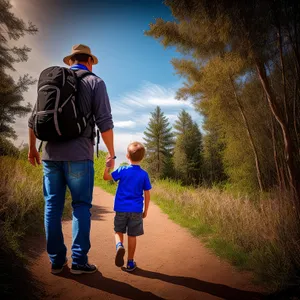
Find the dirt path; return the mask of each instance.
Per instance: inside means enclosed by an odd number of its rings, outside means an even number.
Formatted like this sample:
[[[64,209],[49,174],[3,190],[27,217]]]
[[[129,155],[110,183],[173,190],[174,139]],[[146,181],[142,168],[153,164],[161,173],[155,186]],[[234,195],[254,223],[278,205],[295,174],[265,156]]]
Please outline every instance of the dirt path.
[[[145,235],[139,238],[136,256],[136,260],[139,268],[134,274],[129,274],[117,268],[114,264],[115,249],[113,235],[113,196],[95,187],[92,214],[92,222],[91,239],[92,245],[88,260],[99,267],[99,272],[94,274],[72,275],[67,267],[60,275],[52,275],[48,258],[44,248],[44,239],[35,247],[43,247],[40,255],[34,259],[31,268],[31,272],[43,285],[45,289],[45,299],[62,299],[66,300],[93,299],[199,299],[203,300],[222,299],[234,299],[238,300],[257,299],[262,299],[262,295],[257,292],[258,288],[250,284],[251,278],[249,274],[238,272],[226,262],[220,260],[203,247],[200,241],[195,238],[186,230],[175,224],[152,203],[149,209],[149,214],[145,222]],[[66,221],[63,227],[66,245],[70,250],[71,242],[71,221]],[[71,262],[69,258],[69,267]]]

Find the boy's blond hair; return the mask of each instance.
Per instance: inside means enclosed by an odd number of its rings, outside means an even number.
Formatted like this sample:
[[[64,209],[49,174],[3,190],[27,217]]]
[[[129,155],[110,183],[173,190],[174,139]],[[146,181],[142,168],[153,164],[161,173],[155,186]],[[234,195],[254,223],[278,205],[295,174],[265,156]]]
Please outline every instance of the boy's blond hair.
[[[131,161],[135,162],[139,162],[140,161],[144,158],[145,154],[146,151],[144,146],[142,143],[138,142],[135,141],[135,142],[130,143],[127,148],[128,155]]]

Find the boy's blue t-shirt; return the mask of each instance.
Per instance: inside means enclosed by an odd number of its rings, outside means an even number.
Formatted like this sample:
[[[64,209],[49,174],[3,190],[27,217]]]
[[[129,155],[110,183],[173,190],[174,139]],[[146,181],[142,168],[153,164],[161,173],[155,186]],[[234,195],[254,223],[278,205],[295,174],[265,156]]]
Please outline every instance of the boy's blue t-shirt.
[[[132,212],[143,213],[143,203],[144,201],[143,192],[152,189],[148,173],[144,170],[138,165],[131,165],[129,166],[123,166],[111,173],[111,175],[115,181],[119,181],[119,182],[115,198],[114,210],[117,212]]]

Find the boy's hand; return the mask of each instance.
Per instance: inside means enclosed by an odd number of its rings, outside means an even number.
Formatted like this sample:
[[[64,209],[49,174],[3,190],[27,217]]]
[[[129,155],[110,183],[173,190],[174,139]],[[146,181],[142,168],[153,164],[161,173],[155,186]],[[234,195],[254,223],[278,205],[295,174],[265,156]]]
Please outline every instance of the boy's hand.
[[[147,212],[143,212],[143,219],[147,217]]]

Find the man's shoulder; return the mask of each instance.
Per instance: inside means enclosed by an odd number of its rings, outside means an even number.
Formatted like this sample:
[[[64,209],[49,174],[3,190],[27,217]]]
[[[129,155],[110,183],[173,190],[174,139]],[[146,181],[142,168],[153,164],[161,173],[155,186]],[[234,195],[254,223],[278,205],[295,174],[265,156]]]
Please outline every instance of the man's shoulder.
[[[97,84],[102,82],[104,83],[103,79],[97,75],[91,72],[89,73],[91,74],[88,74],[82,79],[90,82],[98,83]]]

